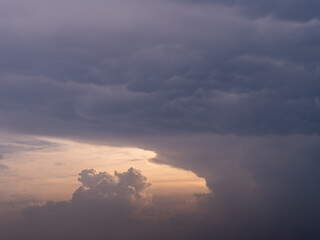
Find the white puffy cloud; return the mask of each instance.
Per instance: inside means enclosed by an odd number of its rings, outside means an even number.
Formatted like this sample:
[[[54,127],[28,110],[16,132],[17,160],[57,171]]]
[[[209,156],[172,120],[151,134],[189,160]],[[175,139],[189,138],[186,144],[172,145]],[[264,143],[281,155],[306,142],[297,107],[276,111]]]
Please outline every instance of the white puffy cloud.
[[[78,179],[82,184],[73,194],[72,202],[76,203],[83,202],[85,203],[89,201],[101,201],[107,204],[108,203],[113,202],[133,207],[144,206],[151,202],[151,194],[146,194],[144,190],[151,184],[147,182],[147,178],[142,175],[140,171],[133,168],[130,168],[127,172],[119,173],[117,171],[112,175],[106,172],[97,172],[93,169],[88,169],[82,170]]]
[[[48,202],[39,206],[31,206],[22,210],[22,220],[6,225],[0,225],[0,239],[31,239],[35,240],[46,239],[59,239],[64,240],[71,239],[104,239],[107,237],[111,239],[126,239],[132,234],[141,234],[142,228],[143,215],[142,210],[151,206],[152,198],[150,194],[145,193],[145,189],[150,185],[147,181],[146,177],[138,170],[131,168],[126,172],[120,173],[116,172],[112,175],[106,172],[97,172],[93,169],[89,169],[83,170],[80,174],[79,180],[82,184],[74,193],[71,201],[55,202]]]

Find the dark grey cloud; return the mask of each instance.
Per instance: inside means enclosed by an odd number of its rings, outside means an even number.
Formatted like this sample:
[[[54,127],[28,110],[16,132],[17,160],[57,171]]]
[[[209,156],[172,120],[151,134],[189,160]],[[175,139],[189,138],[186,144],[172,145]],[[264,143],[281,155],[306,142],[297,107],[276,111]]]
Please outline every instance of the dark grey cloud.
[[[309,21],[313,19],[319,19],[320,17],[318,9],[320,8],[320,4],[319,1],[313,0],[308,0],[304,1],[294,0],[274,1],[274,0],[269,1],[263,0],[204,0],[196,1],[188,0],[186,1],[198,4],[201,3],[207,3],[220,4],[231,7],[239,7],[244,14],[250,17],[255,18],[270,16],[278,18],[285,20],[302,21]]]
[[[31,151],[39,151],[47,149],[52,149],[56,148],[60,145],[59,144],[44,140],[40,140],[32,137],[22,138],[21,139],[12,137],[4,136],[6,137],[0,137],[0,151],[5,154],[13,154],[18,152]],[[2,155],[0,153],[0,160],[2,159]]]
[[[319,4],[315,1],[201,1],[194,2],[188,1],[80,1],[44,1],[32,0],[27,2],[17,1],[0,1],[0,28],[2,53],[0,57],[0,128],[24,133],[64,137],[106,144],[134,146],[157,151],[158,161],[193,171],[205,178],[213,195],[198,196],[199,205],[208,210],[199,217],[204,220],[190,227],[188,221],[193,222],[200,216],[175,216],[161,226],[170,234],[170,224],[180,226],[183,231],[190,229],[189,239],[240,239],[314,239],[318,239],[319,194],[317,190],[319,149],[320,94],[320,61]],[[71,202],[49,204],[32,210],[47,214],[46,208],[60,211],[63,217]],[[86,191],[91,197],[100,192]],[[170,239],[179,239],[176,235]]]
[[[318,172],[319,166],[320,142],[318,137],[291,136],[285,137],[266,136],[262,137],[228,136],[192,136],[166,138],[159,141],[148,139],[150,149],[154,143],[154,150],[158,153],[157,162],[174,165],[186,169],[191,170],[207,180],[207,186],[212,190],[211,194],[198,196],[198,203],[204,211],[201,215],[204,219],[202,223],[194,229],[194,240],[199,233],[203,239],[281,239],[285,238],[302,239],[316,239],[320,237],[319,220],[320,209],[318,205],[320,195],[316,183],[320,181]]]
[[[98,1],[81,5],[70,13],[74,1],[69,0],[60,8],[59,2],[44,5],[37,0],[28,3],[6,2],[2,3],[9,13],[2,16],[0,31],[5,37],[0,44],[4,52],[1,57],[0,107],[3,117],[0,123],[3,127],[16,130],[60,135],[67,132],[80,134],[87,129],[126,134],[176,132],[206,132],[236,134],[318,134],[320,117],[319,94],[319,20],[299,23],[271,18],[251,20],[238,13],[234,7],[225,7],[218,5],[195,5],[175,2],[141,1],[133,4],[127,1],[105,3]],[[27,11],[19,11],[23,7]]]

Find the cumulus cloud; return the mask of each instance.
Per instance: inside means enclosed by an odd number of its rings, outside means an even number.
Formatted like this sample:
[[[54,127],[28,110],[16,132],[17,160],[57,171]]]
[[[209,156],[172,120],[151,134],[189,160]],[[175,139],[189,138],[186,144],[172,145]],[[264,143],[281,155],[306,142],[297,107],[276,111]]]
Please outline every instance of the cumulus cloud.
[[[147,204],[150,199],[150,195],[144,194],[144,189],[151,185],[145,181],[148,180],[137,170],[130,168],[127,172],[121,173],[115,172],[114,176],[106,172],[97,173],[94,169],[84,170],[79,174],[81,176],[77,179],[83,184],[73,195],[73,201],[78,202],[94,200],[100,199],[104,201],[111,201],[117,203],[117,202],[126,201],[129,205],[134,204],[141,205]]]
[[[0,235],[2,239],[58,239],[104,239],[107,237],[110,239],[129,239],[131,234],[136,235],[138,230],[141,235],[143,215],[142,210],[151,205],[152,198],[150,194],[145,193],[145,189],[150,185],[140,171],[132,168],[126,172],[120,173],[116,172],[112,175],[106,172],[97,172],[92,169],[87,169],[82,171],[78,179],[82,185],[75,191],[71,200],[62,202],[48,202],[39,206],[33,206],[25,208],[22,212],[22,220],[17,222],[11,223],[6,226],[2,225],[2,230]]]
[[[219,239],[279,239],[318,239],[319,194],[317,190],[318,174],[320,120],[319,94],[320,84],[319,52],[320,46],[319,0],[294,1],[252,0],[163,1],[151,0],[127,1],[82,1],[68,0],[46,1],[32,0],[27,2],[17,1],[1,1],[0,29],[2,53],[0,57],[0,128],[25,133],[63,137],[145,148],[158,152],[157,161],[190,170],[205,178],[213,195],[198,196],[198,203],[207,211],[200,215],[202,219],[194,230],[187,222],[195,222],[198,216],[170,218],[165,225],[173,232],[170,224],[184,230],[192,229],[194,233],[180,239],[211,239],[215,237]],[[145,194],[146,181],[135,171],[113,175],[87,170],[81,173],[80,180],[83,185],[75,192],[71,202],[51,203],[25,210],[27,222],[44,234],[52,221],[59,226],[56,234],[78,231],[79,238],[94,238],[94,231],[98,234],[106,222],[119,239],[123,231],[111,224],[129,220],[130,233],[135,233],[137,221],[122,216],[141,215],[148,198]],[[104,219],[105,211],[116,217]],[[45,219],[36,223],[31,219]]]

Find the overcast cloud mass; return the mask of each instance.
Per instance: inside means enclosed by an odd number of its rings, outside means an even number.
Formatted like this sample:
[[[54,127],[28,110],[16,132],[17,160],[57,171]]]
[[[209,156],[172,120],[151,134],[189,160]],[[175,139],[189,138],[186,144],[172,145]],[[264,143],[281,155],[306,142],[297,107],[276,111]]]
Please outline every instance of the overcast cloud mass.
[[[63,0],[50,1],[38,0],[0,0],[0,130],[25,134],[58,137],[109,145],[138,147],[154,151],[159,155],[154,161],[190,170],[205,178],[211,191],[208,195],[196,196],[197,213],[168,217],[148,205],[148,213],[141,211],[142,193],[147,184],[141,174],[132,169],[125,173],[113,175],[85,170],[81,174],[82,187],[77,190],[69,202],[56,203],[50,202],[40,207],[26,208],[21,221],[2,227],[2,239],[21,239],[21,236],[10,235],[11,230],[26,229],[24,239],[47,239],[54,225],[59,223],[59,229],[52,239],[78,239],[87,235],[91,239],[160,239],[164,237],[171,239],[320,239],[320,193],[319,189],[320,147],[320,2],[316,0],[223,0],[130,0]],[[115,193],[121,197],[119,202],[112,197],[105,201],[104,195]],[[0,173],[11,170],[0,162]],[[39,235],[34,235],[34,228],[42,229]],[[106,237],[106,224],[111,230]],[[136,174],[133,180],[129,174]]]

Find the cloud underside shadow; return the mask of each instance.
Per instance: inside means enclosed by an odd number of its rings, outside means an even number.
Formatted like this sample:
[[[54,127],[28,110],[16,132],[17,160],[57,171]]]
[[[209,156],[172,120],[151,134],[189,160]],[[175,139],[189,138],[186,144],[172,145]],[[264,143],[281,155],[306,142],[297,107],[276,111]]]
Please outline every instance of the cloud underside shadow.
[[[231,239],[319,239],[320,198],[318,188],[320,113],[320,24],[319,20],[320,4],[319,0],[268,0],[206,0],[200,1],[186,0],[90,1],[62,0],[50,1],[31,0],[27,1],[0,1],[0,49],[0,129],[28,134],[74,139],[94,143],[138,147],[155,151],[158,155],[156,161],[189,170],[205,178],[212,194],[196,196],[197,213],[167,214],[152,206],[150,196],[145,194],[146,179],[135,169],[113,175],[86,170],[81,173],[80,180],[82,185],[68,202],[49,202],[42,206],[26,208],[22,220],[0,231],[4,239],[110,239]],[[47,146],[48,142],[36,142],[28,144],[17,142],[14,147],[6,146],[0,152],[28,149]],[[11,172],[6,165],[0,164],[0,173]]]
[[[0,124],[3,128],[30,133],[62,135],[66,132],[76,136],[113,134],[119,136],[135,136],[143,134],[162,134],[209,133],[247,135],[262,135],[319,134],[320,109],[319,84],[319,22],[316,15],[310,15],[310,9],[319,10],[319,4],[311,0],[300,3],[296,1],[275,2],[257,1],[208,1],[204,4],[191,4],[187,1],[140,1],[136,3],[110,1],[106,3],[95,1],[73,8],[75,1],[69,0],[64,2],[64,8],[60,8],[60,0],[45,6],[36,0],[26,3],[3,2],[1,8],[9,12],[1,17],[0,33],[5,36],[0,45],[4,52],[1,56],[0,109],[1,115]],[[288,5],[314,20],[298,22],[293,20],[261,15],[259,19],[249,19],[246,12],[237,11],[239,6],[254,11],[267,10],[270,4],[270,12],[285,9],[292,13]],[[25,12],[17,11],[24,6]]]

